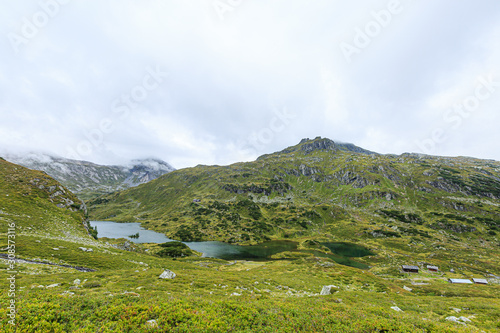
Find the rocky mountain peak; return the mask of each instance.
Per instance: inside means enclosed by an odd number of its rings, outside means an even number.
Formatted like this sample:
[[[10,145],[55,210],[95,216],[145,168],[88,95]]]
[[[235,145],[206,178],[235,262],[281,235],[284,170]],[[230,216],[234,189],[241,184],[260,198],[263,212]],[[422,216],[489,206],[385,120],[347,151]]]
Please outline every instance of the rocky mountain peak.
[[[131,171],[136,170],[159,171],[163,171],[170,172],[176,170],[171,165],[164,161],[156,158],[149,158],[145,159],[137,159],[133,160],[129,163],[128,167]]]
[[[290,148],[298,148],[302,151],[307,152],[312,152],[317,150],[344,151],[348,151],[357,153],[368,154],[375,154],[377,153],[362,148],[350,143],[337,142],[327,138],[322,138],[319,136],[312,140],[308,138],[302,139],[298,145]]]
[[[305,138],[300,141],[297,145],[289,147],[277,153],[280,154],[286,154],[294,152],[302,152],[307,154],[318,150],[334,152],[343,151],[365,154],[372,155],[377,153],[367,150],[350,143],[337,142],[327,138],[323,138],[319,136],[313,139]],[[271,155],[263,155],[258,159],[270,156]]]
[[[308,138],[302,139],[299,144],[300,148],[300,150],[307,152],[311,152],[317,150],[336,150],[338,149],[337,144],[333,141],[327,138],[316,137],[313,141]]]

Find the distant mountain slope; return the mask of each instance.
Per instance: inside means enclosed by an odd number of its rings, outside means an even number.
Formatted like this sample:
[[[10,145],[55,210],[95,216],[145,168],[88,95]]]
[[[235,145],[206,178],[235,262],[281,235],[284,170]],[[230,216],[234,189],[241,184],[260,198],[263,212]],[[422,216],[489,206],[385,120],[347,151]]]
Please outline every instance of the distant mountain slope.
[[[167,163],[163,161],[154,159],[134,160],[127,165],[119,166],[107,166],[95,164],[90,162],[67,159],[43,154],[32,153],[25,155],[6,155],[5,159],[34,170],[38,170],[43,171],[58,180],[81,198],[85,200],[103,194],[136,186],[154,179],[175,169]]]
[[[126,180],[125,178],[124,183],[132,187],[148,182],[161,176],[167,173],[171,172],[175,170],[172,166],[165,162],[157,159],[145,159],[141,160],[134,160],[127,166],[125,168],[128,174]]]
[[[43,172],[28,169],[19,165],[14,164],[0,158],[0,211],[1,233],[6,234],[8,224],[15,223],[18,234],[27,233],[31,235],[54,236],[66,238],[72,238],[76,237],[89,238],[85,216],[87,207],[76,196],[58,182]]]

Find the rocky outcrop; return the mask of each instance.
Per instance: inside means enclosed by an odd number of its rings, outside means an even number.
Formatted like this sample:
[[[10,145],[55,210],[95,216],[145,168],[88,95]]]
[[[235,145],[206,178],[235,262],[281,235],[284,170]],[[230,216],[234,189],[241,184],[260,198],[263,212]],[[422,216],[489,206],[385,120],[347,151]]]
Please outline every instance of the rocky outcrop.
[[[460,192],[460,187],[454,184],[447,182],[442,178],[438,176],[438,179],[434,181],[427,181],[426,183],[434,187],[439,190],[446,191],[444,192],[453,193]]]
[[[302,139],[298,146],[299,146],[301,151],[308,153],[318,150],[343,151],[365,154],[377,154],[354,145],[350,143],[346,143],[336,142],[326,138],[317,137],[313,140],[309,140],[308,138]]]
[[[161,279],[174,279],[176,276],[177,275],[173,272],[167,269],[165,269],[163,273],[158,277]]]
[[[263,194],[267,196],[274,192],[282,195],[286,193],[287,191],[292,189],[292,186],[287,183],[273,180],[268,184],[260,185],[252,184],[246,185],[226,184],[222,185],[222,189],[232,193],[239,194],[251,193],[258,194]]]
[[[475,232],[477,229],[474,227],[458,223],[453,223],[445,221],[437,221],[439,222],[429,225],[429,227],[436,230],[441,230],[439,229],[452,231],[458,233],[471,232]]]
[[[338,288],[337,286],[333,285],[325,285],[327,286],[323,286],[321,291],[320,294],[321,295],[329,295],[333,292],[331,292],[332,288]]]
[[[292,169],[283,169],[284,173],[288,175],[292,175],[297,177],[301,176],[305,176],[310,177],[310,176],[322,174],[322,172],[317,168],[310,167],[304,164],[299,164],[296,168]]]

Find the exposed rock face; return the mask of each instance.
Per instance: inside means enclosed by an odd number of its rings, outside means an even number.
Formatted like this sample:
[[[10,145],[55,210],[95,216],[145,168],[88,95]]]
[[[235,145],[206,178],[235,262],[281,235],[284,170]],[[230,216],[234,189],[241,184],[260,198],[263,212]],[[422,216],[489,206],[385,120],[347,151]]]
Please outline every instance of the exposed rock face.
[[[451,193],[455,193],[460,191],[460,187],[456,185],[448,183],[441,178],[441,180],[438,176],[438,179],[435,181],[428,181],[427,183],[432,186],[440,190],[447,191],[445,192]]]
[[[458,318],[454,316],[450,316],[445,318],[447,320],[455,322],[459,324],[465,325],[466,322],[471,322],[471,320],[469,318],[462,316]]]
[[[148,159],[144,160],[133,160],[128,166],[124,166],[129,174],[127,178],[124,180],[124,184],[127,184],[132,187],[148,182],[161,176],[166,173],[174,171],[175,169],[167,163],[163,161],[156,159]]]
[[[334,141],[333,141],[326,139],[321,139],[319,140],[308,141],[306,140],[302,140],[303,144],[301,147],[301,150],[307,152],[311,152],[317,150],[334,150],[338,149]]]
[[[286,174],[290,175],[297,176],[297,177],[302,175],[305,176],[310,176],[321,173],[322,172],[318,169],[310,167],[304,164],[300,164],[297,169],[288,169],[284,170]]]
[[[68,208],[73,211],[81,210],[86,214],[86,207],[83,202],[84,201],[78,200],[74,201],[76,197],[71,195],[63,186],[47,185],[47,179],[38,178],[34,178],[29,181],[32,186],[44,191],[48,192],[50,201],[56,204],[57,207],[62,208]]]
[[[330,295],[331,293],[331,289],[334,288],[338,288],[337,286],[333,285],[326,285],[328,286],[323,286],[322,291],[321,289],[320,295]]]
[[[239,194],[249,193],[262,194],[269,196],[273,192],[278,193],[281,195],[285,194],[287,191],[293,189],[289,184],[282,182],[275,182],[269,184],[265,187],[253,184],[249,185],[224,184],[221,188],[229,192]]]
[[[79,249],[85,252],[93,252],[93,249],[91,248],[79,247]]]
[[[445,221],[440,221],[435,224],[433,224],[429,225],[430,228],[438,230],[449,230],[458,233],[470,232],[474,232],[477,230],[475,227],[469,226],[459,223],[452,223]]]
[[[318,150],[336,152],[341,151],[345,151],[363,154],[373,155],[377,155],[377,153],[367,150],[350,143],[346,143],[336,142],[327,138],[316,137],[315,139],[311,140],[309,138],[305,138],[300,141],[299,145],[287,148],[277,153],[278,154],[285,154],[294,152],[299,151],[303,152],[307,154]],[[258,160],[271,156],[267,154],[258,158]]]
[[[177,275],[173,272],[167,269],[165,269],[163,273],[158,277],[161,279],[174,279],[176,276]]]
[[[317,137],[313,140],[309,140],[308,138],[302,139],[300,144],[300,149],[305,152],[312,152],[316,150],[324,150],[339,151],[337,150],[347,151],[365,154],[377,154],[375,153],[361,148],[349,143],[344,143],[336,142],[326,138]]]

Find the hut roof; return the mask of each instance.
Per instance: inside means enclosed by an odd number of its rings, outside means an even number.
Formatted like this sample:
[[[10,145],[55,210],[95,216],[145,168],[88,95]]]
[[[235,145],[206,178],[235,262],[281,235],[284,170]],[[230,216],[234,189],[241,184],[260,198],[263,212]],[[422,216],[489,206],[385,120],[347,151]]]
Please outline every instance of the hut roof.
[[[481,284],[488,284],[488,281],[486,279],[474,278],[472,279],[474,283]]]
[[[418,266],[410,265],[402,265],[402,268],[405,270],[419,270],[419,267]]]
[[[448,280],[450,283],[463,284],[472,284],[472,282],[468,279],[455,279],[451,278]]]

